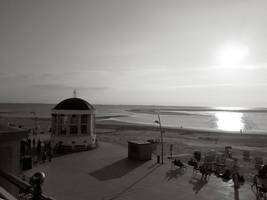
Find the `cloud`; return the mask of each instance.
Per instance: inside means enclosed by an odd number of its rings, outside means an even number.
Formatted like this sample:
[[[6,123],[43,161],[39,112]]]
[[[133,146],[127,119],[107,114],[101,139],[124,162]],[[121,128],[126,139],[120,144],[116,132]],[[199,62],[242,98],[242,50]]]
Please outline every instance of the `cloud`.
[[[248,88],[255,87],[267,87],[267,83],[254,83],[250,84],[238,83],[222,83],[220,84],[192,84],[184,85],[172,86],[168,87],[171,89],[182,88],[208,88],[225,87],[225,88],[228,87],[233,87],[246,88],[250,87]]]
[[[41,89],[54,90],[73,90],[75,89],[79,91],[80,90],[84,90],[97,91],[101,91],[110,89],[109,87],[101,86],[72,86],[60,84],[35,84],[30,86],[34,87],[35,89],[39,89],[43,90]]]

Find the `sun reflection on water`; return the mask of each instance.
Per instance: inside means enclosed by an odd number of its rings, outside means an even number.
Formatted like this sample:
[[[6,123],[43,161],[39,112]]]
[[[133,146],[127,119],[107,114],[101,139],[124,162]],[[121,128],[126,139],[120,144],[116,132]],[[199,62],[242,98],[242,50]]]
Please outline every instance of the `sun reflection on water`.
[[[215,116],[217,120],[217,128],[221,130],[232,131],[239,131],[243,129],[244,128],[243,117],[243,113],[237,112],[217,112],[216,111]]]

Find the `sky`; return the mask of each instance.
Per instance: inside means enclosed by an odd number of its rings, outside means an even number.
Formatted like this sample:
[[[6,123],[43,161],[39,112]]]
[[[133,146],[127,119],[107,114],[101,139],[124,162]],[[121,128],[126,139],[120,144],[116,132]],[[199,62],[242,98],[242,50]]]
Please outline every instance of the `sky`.
[[[77,90],[78,96],[87,100],[93,104],[128,104],[192,106],[226,106],[267,107],[267,1],[263,0],[177,0],[173,1],[165,0],[61,0],[0,0],[0,102],[27,103],[54,103],[73,96],[73,89]]]

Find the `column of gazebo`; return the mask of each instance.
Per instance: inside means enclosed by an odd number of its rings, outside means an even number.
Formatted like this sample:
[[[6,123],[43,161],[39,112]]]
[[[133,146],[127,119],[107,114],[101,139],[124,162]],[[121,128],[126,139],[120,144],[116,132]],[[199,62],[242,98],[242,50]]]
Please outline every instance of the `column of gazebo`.
[[[78,119],[77,121],[79,122],[77,122],[78,130],[77,135],[81,135],[81,115],[77,115]]]
[[[55,127],[56,125],[55,130],[55,135],[57,135],[58,136],[60,131],[59,127],[60,129],[59,124],[60,126],[60,115],[58,114],[56,114],[56,118]]]
[[[91,114],[90,117],[90,136],[93,136],[94,132],[94,116],[95,118],[94,114]]]
[[[95,114],[93,114],[91,115],[90,128],[90,134],[92,137],[95,133]]]
[[[70,131],[71,119],[71,115],[69,114],[65,115],[67,116],[67,125],[66,136],[70,136]]]
[[[65,124],[66,126],[66,132],[65,136],[69,136],[70,134],[70,119],[69,115],[65,114],[63,116],[63,121],[65,116],[66,118],[67,116],[67,123]],[[60,136],[64,135],[60,133],[61,130],[59,128],[58,135],[62,135]],[[62,122],[61,127],[63,127],[63,123]],[[60,118],[60,113],[59,115],[59,120]]]
[[[56,118],[57,116],[56,115],[52,115],[52,121],[51,119],[52,123],[51,121],[52,126],[51,124],[52,135],[56,135],[57,131],[56,133],[57,129],[56,130],[57,123]]]
[[[91,125],[91,113],[87,115],[87,136],[89,134],[90,136],[91,131],[90,133]]]

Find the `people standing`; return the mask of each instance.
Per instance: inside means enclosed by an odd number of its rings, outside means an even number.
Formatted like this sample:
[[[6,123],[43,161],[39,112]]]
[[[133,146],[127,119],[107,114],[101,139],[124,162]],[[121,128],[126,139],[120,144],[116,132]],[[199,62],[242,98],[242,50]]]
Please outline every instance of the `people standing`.
[[[52,152],[51,141],[48,141],[47,146],[47,150],[49,162],[53,161],[52,160],[52,156],[53,156]]]
[[[36,141],[34,137],[32,142],[33,144],[33,149],[37,148],[36,147]]]
[[[21,155],[24,156],[25,154],[26,143],[23,139],[20,143],[20,147]]]
[[[53,154],[52,156],[52,150],[50,148],[48,151],[48,156],[49,162],[52,162],[52,158]]]
[[[258,183],[257,176],[256,174],[253,178],[253,185],[252,183],[251,187],[252,189],[255,185],[256,190],[258,190]]]
[[[46,161],[46,151],[43,151],[42,156],[42,162],[45,163]]]
[[[38,162],[40,160],[41,154],[41,143],[40,139],[38,139],[37,146],[37,152]]]
[[[29,138],[28,137],[27,142],[28,148],[31,149],[31,139]]]

